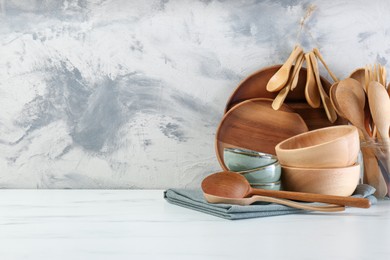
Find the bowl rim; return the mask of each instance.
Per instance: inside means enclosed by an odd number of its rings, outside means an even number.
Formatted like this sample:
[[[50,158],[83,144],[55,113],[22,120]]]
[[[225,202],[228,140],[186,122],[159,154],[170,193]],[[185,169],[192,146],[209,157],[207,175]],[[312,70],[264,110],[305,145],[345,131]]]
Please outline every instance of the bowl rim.
[[[233,152],[231,153],[246,155],[250,157],[255,157],[262,158],[271,159],[275,160],[276,163],[277,159],[278,161],[277,156],[270,154],[256,151],[248,149],[240,148],[235,148],[225,147],[224,150],[224,152]]]
[[[277,159],[277,161],[267,164],[263,166],[246,170],[242,171],[238,171],[235,173],[238,173],[242,175],[251,174],[249,173],[255,172],[261,170],[272,169],[270,168],[277,169],[275,168],[280,167],[281,169],[281,165],[279,161]]]
[[[333,170],[340,169],[338,170],[347,169],[356,168],[360,168],[360,166],[361,166],[359,162],[355,162],[353,165],[349,165],[344,167],[329,167],[325,168],[315,167],[306,168],[300,167],[284,166],[280,166],[283,168],[300,170],[298,171],[302,172],[306,172],[310,171],[311,172],[315,171],[318,172],[328,170]]]
[[[337,125],[335,126],[331,126],[317,129],[299,134],[291,137],[285,140],[284,140],[275,146],[275,151],[292,152],[301,151],[311,149],[317,147],[323,146],[337,141],[339,140],[355,133],[356,133],[358,137],[358,131],[356,127],[352,125]],[[350,130],[345,134],[334,139],[314,145],[298,148],[293,148],[289,149],[281,148],[281,146],[287,143],[293,141],[291,140],[296,139],[306,135],[311,135],[318,132],[330,131],[331,130],[335,129],[338,128],[345,128]]]
[[[261,186],[274,186],[281,185],[281,180],[279,180],[274,182],[270,182],[254,183],[250,183],[251,187],[252,185]]]

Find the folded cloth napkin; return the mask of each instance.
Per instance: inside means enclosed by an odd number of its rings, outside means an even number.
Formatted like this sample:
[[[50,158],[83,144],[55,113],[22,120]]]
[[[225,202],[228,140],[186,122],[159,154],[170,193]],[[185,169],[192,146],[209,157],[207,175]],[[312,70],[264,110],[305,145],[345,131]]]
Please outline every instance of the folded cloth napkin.
[[[169,189],[164,192],[164,198],[169,202],[173,204],[195,210],[230,220],[245,219],[249,218],[273,216],[305,212],[304,210],[292,208],[287,206],[272,203],[270,204],[260,202],[247,206],[243,206],[227,204],[212,204],[207,202],[204,197],[201,189],[194,190],[180,189]],[[371,204],[375,204],[377,201],[373,195],[375,191],[374,187],[364,184],[359,184],[354,192],[353,197],[361,197],[368,198],[371,202]],[[320,203],[307,203],[311,205],[324,205]]]

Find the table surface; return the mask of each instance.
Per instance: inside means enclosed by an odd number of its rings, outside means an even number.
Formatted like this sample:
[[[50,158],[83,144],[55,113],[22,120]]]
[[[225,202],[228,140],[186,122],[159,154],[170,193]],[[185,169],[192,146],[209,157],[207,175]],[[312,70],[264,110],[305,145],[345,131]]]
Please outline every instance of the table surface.
[[[0,259],[128,259],[295,259],[389,259],[390,251],[390,201],[382,201],[368,209],[349,208],[343,213],[306,213],[244,220],[230,221],[167,203],[163,198],[163,190],[0,190]]]

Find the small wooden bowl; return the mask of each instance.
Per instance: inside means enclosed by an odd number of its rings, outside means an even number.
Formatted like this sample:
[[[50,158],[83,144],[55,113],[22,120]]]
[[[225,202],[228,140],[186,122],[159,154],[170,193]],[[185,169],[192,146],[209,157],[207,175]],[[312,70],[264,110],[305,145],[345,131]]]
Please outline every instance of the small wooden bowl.
[[[287,139],[277,144],[275,148],[276,154],[282,166],[309,168],[320,168],[343,167],[352,165],[357,161],[357,157],[360,149],[359,137],[358,132],[356,127],[349,125],[342,125],[338,126],[333,126],[319,129],[300,134]]]
[[[283,190],[301,192],[341,196],[351,196],[358,184],[360,176],[360,164],[355,164],[351,166],[339,168],[299,168],[282,166],[282,178],[281,176]]]

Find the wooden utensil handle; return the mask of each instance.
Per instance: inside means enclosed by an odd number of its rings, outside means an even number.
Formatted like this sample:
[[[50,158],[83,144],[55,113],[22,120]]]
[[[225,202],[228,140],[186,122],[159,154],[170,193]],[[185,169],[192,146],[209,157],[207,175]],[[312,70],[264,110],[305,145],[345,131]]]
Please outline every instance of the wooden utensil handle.
[[[327,195],[318,194],[286,191],[267,190],[261,189],[257,189],[251,188],[249,195],[256,195],[267,196],[276,198],[296,200],[300,201],[313,202],[319,202],[340,205],[361,208],[370,208],[370,202],[368,199],[362,198],[345,197],[341,196]]]
[[[317,48],[314,48],[313,50],[315,55],[319,58],[322,63],[327,71],[334,81],[334,82],[338,82],[339,81],[338,79],[332,72],[327,65],[320,52]]]
[[[303,51],[303,49],[299,46],[297,46],[290,55],[284,64],[284,66],[291,66],[298,57],[300,56]]]
[[[289,200],[271,197],[255,195],[256,196],[254,196],[250,198],[252,202],[252,203],[256,201],[265,202],[275,203],[288,206],[294,208],[306,210],[311,211],[332,212],[344,211],[345,207],[337,205],[314,206],[310,205],[305,205],[305,204]]]

